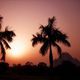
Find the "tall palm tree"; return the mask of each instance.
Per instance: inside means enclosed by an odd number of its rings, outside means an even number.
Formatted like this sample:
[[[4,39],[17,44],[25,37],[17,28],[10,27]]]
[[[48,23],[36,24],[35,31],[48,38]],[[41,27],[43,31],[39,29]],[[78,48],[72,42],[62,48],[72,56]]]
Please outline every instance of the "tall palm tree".
[[[7,26],[5,29],[5,31],[3,31],[1,30],[2,26],[1,23],[2,25],[2,21],[3,17],[0,17],[0,45],[2,56],[1,60],[5,62],[5,57],[6,51],[4,50],[8,49],[12,49],[11,48],[9,44],[9,42],[12,42],[13,38],[15,35],[16,34],[12,31],[9,31]]]
[[[35,35],[33,35],[32,42],[32,46],[34,46],[38,44],[38,43],[42,43],[42,45],[40,49],[40,53],[44,56],[47,52],[49,48],[50,53],[49,51],[49,57],[50,67],[53,67],[53,59],[52,50],[52,46],[57,48],[59,56],[60,59],[61,57],[61,53],[62,51],[59,45],[59,44],[56,43],[60,42],[64,44],[69,47],[71,46],[68,40],[67,41],[68,37],[68,36],[60,31],[59,29],[54,26],[56,26],[55,23],[56,18],[53,16],[53,17],[48,19],[48,25],[46,26],[41,25],[39,28],[40,30],[40,32]]]

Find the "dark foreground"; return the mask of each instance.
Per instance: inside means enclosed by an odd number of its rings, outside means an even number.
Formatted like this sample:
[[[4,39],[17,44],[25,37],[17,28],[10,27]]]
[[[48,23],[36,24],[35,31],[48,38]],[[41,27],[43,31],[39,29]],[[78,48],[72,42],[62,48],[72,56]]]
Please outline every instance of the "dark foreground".
[[[76,66],[76,65],[68,61],[64,61],[63,63],[53,68],[47,67],[45,63],[40,63],[40,64],[36,66],[37,65],[32,65],[29,61],[27,64],[23,65],[23,66],[19,64],[20,65],[15,65],[12,67],[8,67],[10,66],[6,63],[0,63],[0,80],[71,80],[69,79],[73,80],[71,79],[80,80],[80,66]]]
[[[3,76],[0,76],[0,80],[71,80],[69,79],[73,80],[71,79],[80,80],[80,78],[76,76],[75,77],[73,76],[74,77],[70,76],[36,76],[24,75],[7,75]]]
[[[4,75],[0,75],[0,80],[71,80],[69,79],[74,80],[75,79],[76,80],[80,80],[80,75],[79,74],[77,75],[75,74],[74,76],[73,74],[69,75],[68,74],[64,76],[65,75],[52,75],[54,76],[46,75],[29,75],[23,74],[25,75],[15,74],[8,74]]]

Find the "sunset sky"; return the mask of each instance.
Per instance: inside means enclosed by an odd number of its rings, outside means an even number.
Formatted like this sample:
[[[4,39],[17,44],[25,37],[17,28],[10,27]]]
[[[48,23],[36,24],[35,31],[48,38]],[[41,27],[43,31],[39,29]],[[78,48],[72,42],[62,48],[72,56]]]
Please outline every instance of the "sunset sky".
[[[32,47],[31,38],[32,40],[32,34],[34,34],[40,30],[38,29],[41,24],[46,25],[47,25],[47,21],[49,17],[51,17],[55,16],[56,18],[56,27],[58,27],[61,31],[66,33],[69,37],[69,40],[71,44],[71,48],[63,45],[61,45],[63,52],[69,52],[73,57],[79,59],[80,61],[80,0],[0,0],[0,16],[1,14],[4,18],[3,21],[3,30],[8,25],[10,30],[14,30],[16,34],[16,36],[13,41],[11,44],[10,42],[10,44],[12,48],[11,50],[7,50],[6,61],[7,62],[11,64],[16,64],[21,63],[19,64],[24,64],[28,61],[30,61],[34,63],[34,64],[38,64],[38,63],[43,61],[44,62],[49,63],[48,56],[49,54],[43,57],[39,52],[40,45],[38,45],[34,47]],[[57,52],[55,48],[54,47],[53,52],[54,58],[58,57],[57,56]]]

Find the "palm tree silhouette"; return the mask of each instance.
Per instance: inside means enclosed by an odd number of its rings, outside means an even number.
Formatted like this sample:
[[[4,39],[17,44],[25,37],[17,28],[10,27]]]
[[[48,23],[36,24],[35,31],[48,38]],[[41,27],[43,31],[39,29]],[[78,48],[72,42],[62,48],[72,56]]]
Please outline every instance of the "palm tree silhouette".
[[[14,32],[13,31],[9,31],[7,26],[5,29],[5,31],[3,31],[1,30],[2,28],[2,21],[3,17],[0,16],[0,46],[1,50],[2,56],[1,60],[4,62],[5,62],[5,57],[6,51],[4,50],[9,49],[11,49],[10,45],[9,47],[9,42],[12,42],[14,36],[16,36]]]
[[[35,34],[37,35],[33,35],[32,41],[32,45],[33,47],[39,43],[42,43],[43,44],[40,49],[40,53],[44,56],[47,52],[49,48],[50,51],[49,55],[50,67],[53,67],[53,59],[52,50],[52,46],[56,47],[58,51],[59,56],[61,59],[61,53],[62,51],[59,45],[59,44],[56,43],[61,42],[67,46],[71,47],[69,46],[71,46],[68,40],[67,41],[68,37],[68,36],[60,31],[59,29],[54,26],[56,26],[55,23],[56,18],[53,16],[53,17],[48,19],[48,25],[46,26],[41,25],[40,28],[39,26],[40,32],[38,33]]]

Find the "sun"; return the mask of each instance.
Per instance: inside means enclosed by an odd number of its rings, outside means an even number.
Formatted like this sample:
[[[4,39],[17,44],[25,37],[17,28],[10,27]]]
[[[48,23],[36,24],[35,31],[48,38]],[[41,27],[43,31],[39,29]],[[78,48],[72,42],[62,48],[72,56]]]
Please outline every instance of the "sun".
[[[14,57],[18,57],[19,58],[24,55],[25,49],[26,51],[25,47],[25,43],[22,41],[15,41],[11,43],[11,45],[10,43],[11,49],[9,50],[10,56]]]

